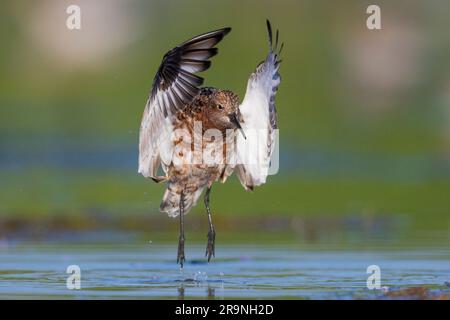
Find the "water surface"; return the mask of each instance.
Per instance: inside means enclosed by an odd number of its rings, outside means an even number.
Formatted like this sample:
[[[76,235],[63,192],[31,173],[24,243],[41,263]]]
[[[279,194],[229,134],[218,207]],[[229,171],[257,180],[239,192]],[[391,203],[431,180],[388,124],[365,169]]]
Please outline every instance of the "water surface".
[[[182,299],[272,298],[307,299],[383,299],[388,298],[383,291],[394,292],[408,287],[425,286],[433,294],[450,294],[450,249],[394,250],[328,250],[321,248],[302,248],[294,246],[226,246],[222,245],[217,248],[216,259],[208,265],[203,257],[204,247],[191,245],[186,248],[187,262],[182,271],[175,262],[176,246],[150,244],[129,246],[123,245],[42,245],[26,244],[6,246],[0,249],[0,298],[14,299],[18,298],[33,299],[37,298],[52,299],[104,299],[108,298],[133,299],[157,299],[161,298]],[[70,265],[78,265],[81,269],[81,290],[69,290],[66,286],[66,268]],[[381,284],[384,290],[369,290],[366,285],[369,265],[378,265],[381,270]]]

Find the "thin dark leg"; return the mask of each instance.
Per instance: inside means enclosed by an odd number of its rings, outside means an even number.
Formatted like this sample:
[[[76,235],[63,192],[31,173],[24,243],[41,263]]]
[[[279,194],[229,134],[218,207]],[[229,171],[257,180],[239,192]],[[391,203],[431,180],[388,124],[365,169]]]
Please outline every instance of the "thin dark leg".
[[[180,228],[179,241],[178,248],[177,261],[181,266],[182,269],[185,260],[184,247],[185,238],[184,235],[184,195],[185,194],[181,193],[180,198],[180,202],[179,206],[180,210],[179,214],[180,218]]]
[[[215,230],[212,221],[211,212],[209,206],[209,197],[211,189],[212,188],[208,188],[206,191],[204,198],[204,201],[208,216],[209,226],[209,231],[207,236],[208,240],[207,246],[206,249],[205,257],[207,257],[209,263],[211,256],[215,256]]]

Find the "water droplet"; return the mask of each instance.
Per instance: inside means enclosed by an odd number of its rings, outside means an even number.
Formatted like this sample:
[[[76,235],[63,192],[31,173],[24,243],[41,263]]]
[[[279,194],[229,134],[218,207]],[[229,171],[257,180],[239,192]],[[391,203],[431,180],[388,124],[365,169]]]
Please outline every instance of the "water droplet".
[[[198,271],[194,276],[194,280],[198,282],[202,282],[207,281],[208,277],[206,272],[202,272]]]

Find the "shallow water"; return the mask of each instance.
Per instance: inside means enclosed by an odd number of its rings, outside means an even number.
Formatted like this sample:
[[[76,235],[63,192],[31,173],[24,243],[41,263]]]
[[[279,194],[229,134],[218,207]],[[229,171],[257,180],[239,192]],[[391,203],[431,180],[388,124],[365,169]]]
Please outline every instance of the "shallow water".
[[[381,270],[381,286],[390,291],[413,286],[426,286],[435,294],[450,293],[450,249],[422,250],[346,250],[327,251],[320,248],[300,248],[292,246],[219,246],[214,261],[208,264],[203,257],[204,247],[191,245],[186,248],[187,262],[182,271],[175,262],[176,246],[172,245],[157,246],[149,244],[144,246],[105,245],[101,246],[85,245],[72,246],[58,245],[19,245],[0,248],[0,298],[92,299],[121,298],[155,299],[160,298],[183,299],[273,298],[308,299],[361,299],[387,298],[381,290],[369,290],[366,285],[368,265],[378,265]],[[66,268],[70,265],[78,265],[81,270],[81,290],[69,290],[66,286]]]

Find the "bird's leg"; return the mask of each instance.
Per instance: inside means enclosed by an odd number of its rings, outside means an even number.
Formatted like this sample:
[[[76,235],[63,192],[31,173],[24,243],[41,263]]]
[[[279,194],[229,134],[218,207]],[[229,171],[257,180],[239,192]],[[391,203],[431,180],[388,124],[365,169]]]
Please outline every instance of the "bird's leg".
[[[180,196],[179,210],[180,222],[180,228],[179,241],[178,248],[177,261],[181,266],[182,269],[183,267],[184,261],[185,261],[184,246],[185,237],[184,236],[184,196],[183,191]]]
[[[209,224],[209,231],[207,236],[208,240],[207,246],[206,249],[205,257],[207,257],[209,263],[211,256],[215,256],[215,230],[212,221],[211,212],[209,206],[209,197],[211,189],[211,187],[208,187],[206,191],[204,198],[204,201],[208,216]]]

